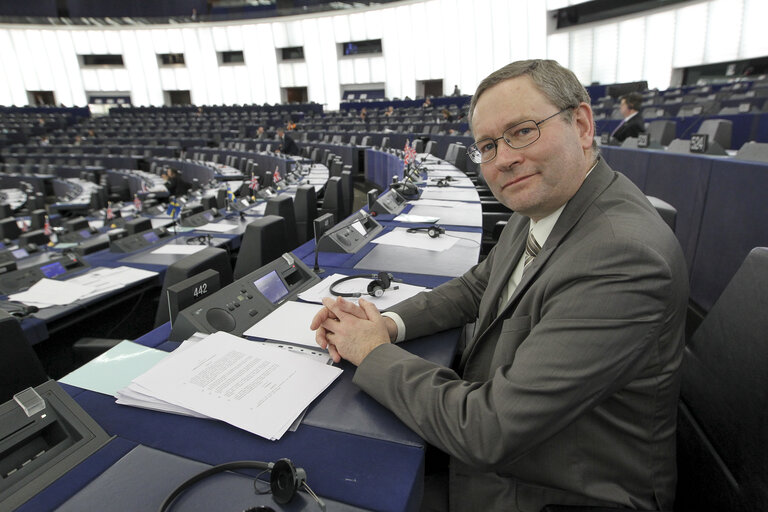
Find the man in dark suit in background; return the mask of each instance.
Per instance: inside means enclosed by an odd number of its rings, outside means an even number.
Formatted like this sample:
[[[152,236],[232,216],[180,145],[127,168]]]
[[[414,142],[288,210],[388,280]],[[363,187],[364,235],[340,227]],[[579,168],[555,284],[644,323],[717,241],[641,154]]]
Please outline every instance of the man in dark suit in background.
[[[285,132],[284,128],[277,128],[277,137],[280,143],[277,148],[277,152],[288,155],[298,155],[300,152],[299,148],[295,141],[289,136]]]
[[[632,92],[620,97],[620,111],[623,117],[622,121],[612,134],[612,138],[619,142],[623,142],[626,138],[633,137],[637,137],[639,133],[645,132],[645,125],[643,117],[639,112],[642,104],[642,96],[636,92]]]
[[[470,124],[476,142],[468,147],[469,158],[478,164],[495,197],[515,212],[489,256],[460,277],[400,303],[381,315],[372,303],[327,299],[309,327],[317,330],[317,340],[337,362],[343,357],[358,366],[353,381],[431,444],[450,456],[447,491],[437,478],[426,482],[425,503],[431,510],[538,511],[547,504],[592,505],[671,511],[676,481],[675,432],[688,288],[687,272],[680,244],[642,192],[623,175],[612,170],[599,156],[594,139],[594,124],[589,96],[575,75],[552,60],[515,61],[490,75],[480,84],[470,107]],[[475,327],[456,368],[444,368],[414,355],[395,343],[472,323]]]

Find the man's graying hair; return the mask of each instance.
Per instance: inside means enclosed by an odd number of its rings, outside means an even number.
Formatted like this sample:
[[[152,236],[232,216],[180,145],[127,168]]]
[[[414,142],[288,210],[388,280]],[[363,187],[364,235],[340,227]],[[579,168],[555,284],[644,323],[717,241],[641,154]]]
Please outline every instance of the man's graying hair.
[[[577,106],[582,102],[589,105],[591,101],[588,93],[572,71],[562,66],[557,62],[553,60],[534,59],[513,62],[493,72],[481,82],[472,98],[469,110],[469,119],[470,129],[472,125],[472,118],[477,102],[482,94],[487,90],[503,81],[525,75],[529,76],[542,94],[559,110]],[[572,121],[572,111],[565,111],[562,116],[568,121]],[[596,143],[593,143],[593,150],[596,150]]]

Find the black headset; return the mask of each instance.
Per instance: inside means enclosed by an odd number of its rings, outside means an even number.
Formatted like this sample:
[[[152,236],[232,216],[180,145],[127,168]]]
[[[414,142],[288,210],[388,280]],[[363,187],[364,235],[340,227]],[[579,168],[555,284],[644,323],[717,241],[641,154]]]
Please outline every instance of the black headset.
[[[159,508],[159,512],[165,512],[180,495],[194,484],[214,474],[235,469],[257,469],[266,472],[270,472],[270,488],[274,501],[279,504],[287,504],[295,496],[296,492],[302,488],[314,499],[322,510],[326,510],[325,503],[311,490],[306,482],[306,471],[302,468],[296,468],[291,460],[285,458],[269,463],[258,461],[235,461],[214,466],[190,478],[177,487],[172,493],[168,495]],[[266,492],[259,492],[260,495]]]
[[[426,231],[430,238],[438,238],[441,234],[445,234],[445,228],[438,225],[434,225],[432,226],[428,226],[408,228],[407,231],[409,233],[416,233],[422,231]]]
[[[360,292],[341,292],[333,288],[344,282],[356,279],[373,279],[367,286],[366,291],[368,295],[375,297],[381,297],[386,289],[390,288],[392,282],[401,282],[401,280],[394,278],[391,273],[385,272],[380,272],[377,274],[366,274],[347,276],[335,281],[331,286],[329,291],[334,296],[355,298],[364,295]],[[398,285],[391,288],[395,290],[399,289]]]
[[[446,187],[450,187],[450,183],[448,182],[452,181],[449,176],[444,178],[438,179],[436,183],[437,187],[441,188]]]

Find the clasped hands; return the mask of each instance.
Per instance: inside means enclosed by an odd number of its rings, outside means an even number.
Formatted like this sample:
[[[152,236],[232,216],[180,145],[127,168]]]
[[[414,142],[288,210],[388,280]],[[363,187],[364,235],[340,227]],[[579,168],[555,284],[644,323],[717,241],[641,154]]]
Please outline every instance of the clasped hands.
[[[309,328],[316,331],[316,341],[321,348],[327,349],[334,362],[338,363],[343,358],[358,366],[368,354],[378,346],[387,343],[396,338],[397,328],[393,320],[382,316],[375,305],[361,297],[357,305],[338,296],[335,300],[331,298],[323,298],[324,307],[315,315]]]

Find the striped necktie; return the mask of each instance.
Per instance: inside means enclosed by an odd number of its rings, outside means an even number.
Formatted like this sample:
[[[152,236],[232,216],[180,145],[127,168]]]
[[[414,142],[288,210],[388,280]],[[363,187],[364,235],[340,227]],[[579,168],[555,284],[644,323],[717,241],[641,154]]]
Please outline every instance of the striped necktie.
[[[528,266],[538,254],[541,248],[536,239],[531,231],[528,236],[526,242],[524,257],[524,269]]]

